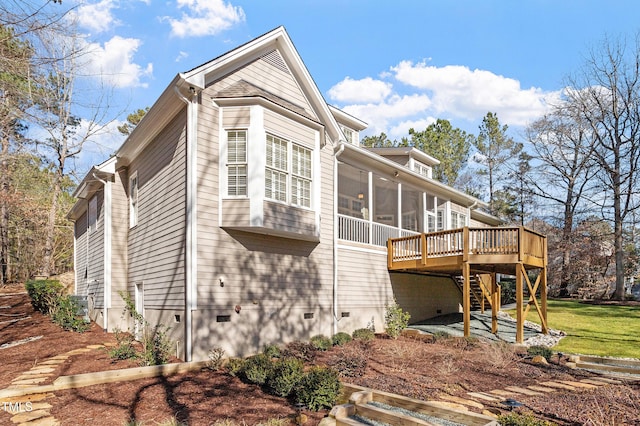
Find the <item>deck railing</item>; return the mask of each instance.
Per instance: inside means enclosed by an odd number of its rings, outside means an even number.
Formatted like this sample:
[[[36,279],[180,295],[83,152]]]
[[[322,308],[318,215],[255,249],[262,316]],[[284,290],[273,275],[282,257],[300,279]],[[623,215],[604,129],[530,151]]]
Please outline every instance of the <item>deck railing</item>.
[[[412,235],[419,235],[418,233],[392,226],[344,215],[338,214],[338,239],[365,244],[370,244],[382,247],[386,247],[389,239]]]
[[[500,227],[498,228],[462,228],[390,239],[389,244],[390,249],[389,258],[390,262],[399,262],[422,259],[425,265],[427,259],[447,256],[490,255],[516,255],[520,262],[528,258],[533,258],[542,260],[546,258],[545,236],[523,227]]]

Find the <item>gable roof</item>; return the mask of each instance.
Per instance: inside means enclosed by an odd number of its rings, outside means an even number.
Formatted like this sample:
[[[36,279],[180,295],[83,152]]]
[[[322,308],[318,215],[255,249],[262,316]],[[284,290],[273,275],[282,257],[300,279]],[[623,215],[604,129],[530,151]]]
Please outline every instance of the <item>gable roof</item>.
[[[287,33],[284,27],[281,26],[201,65],[183,73],[178,73],[115,154],[125,165],[145,148],[161,130],[187,103],[210,83],[219,79],[276,49],[280,52],[285,64],[299,85],[303,93],[317,117],[324,126],[326,134],[335,143],[345,141],[345,137],[332,112],[315,83]],[[233,91],[254,91],[253,96],[259,96],[301,115],[301,108],[273,94],[255,87],[250,88],[247,83],[235,87]],[[309,114],[305,111],[303,117],[309,118]]]

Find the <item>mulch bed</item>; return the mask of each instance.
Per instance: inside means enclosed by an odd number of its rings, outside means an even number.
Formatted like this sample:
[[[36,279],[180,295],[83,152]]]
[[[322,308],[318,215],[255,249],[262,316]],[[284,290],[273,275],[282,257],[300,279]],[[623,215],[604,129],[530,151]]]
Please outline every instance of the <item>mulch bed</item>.
[[[368,344],[353,343],[318,354],[314,363],[332,365],[341,359],[366,359],[366,366],[344,381],[424,400],[435,400],[445,394],[465,398],[469,391],[490,391],[512,385],[524,386],[550,380],[578,380],[593,374],[566,368],[563,359],[556,359],[548,366],[532,364],[524,357],[514,353],[512,347],[461,338],[442,339],[403,337],[396,340],[379,337]],[[108,384],[55,392],[55,397],[46,399],[53,407],[50,411],[64,425],[119,425],[131,420],[152,424],[173,418],[191,425],[209,425],[218,420],[231,419],[242,425],[255,425],[270,419],[286,419],[292,424],[297,411],[289,401],[268,394],[256,386],[247,384],[222,372],[203,370],[169,377]],[[0,324],[0,344],[43,334],[41,339],[6,349],[0,349],[0,388],[4,388],[16,377],[43,359],[92,344],[115,343],[115,338],[94,325],[90,331],[82,334],[62,330],[48,318],[33,311],[26,294],[2,297],[12,289],[1,289],[0,294],[0,313],[32,317],[22,321]],[[548,396],[517,397],[525,405],[517,410],[532,412],[537,416],[564,425],[590,424],[595,425],[640,425],[640,382],[630,382],[623,385],[603,386],[592,390],[558,391]],[[131,361],[113,362],[102,348],[84,354],[76,355],[59,367],[54,376],[125,368],[138,365]],[[306,425],[315,425],[327,414],[327,410],[316,413],[305,411],[309,418]],[[484,403],[486,408],[507,413],[505,406],[497,403]],[[0,424],[9,423],[9,415],[0,411]]]

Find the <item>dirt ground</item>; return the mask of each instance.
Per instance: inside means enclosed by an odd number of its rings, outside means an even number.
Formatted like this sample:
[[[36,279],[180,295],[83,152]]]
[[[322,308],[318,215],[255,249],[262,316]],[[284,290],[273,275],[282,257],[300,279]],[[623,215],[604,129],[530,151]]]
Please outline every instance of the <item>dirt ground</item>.
[[[563,359],[554,358],[549,366],[536,365],[509,346],[459,338],[440,339],[405,337],[394,340],[380,336],[368,344],[351,343],[317,355],[315,362],[344,368],[343,360],[366,360],[366,364],[344,372],[353,374],[343,381],[425,400],[445,400],[451,397],[468,398],[467,393],[474,391],[487,392],[512,385],[527,386],[550,380],[575,380],[587,377],[592,373],[565,368]],[[151,425],[173,418],[191,425],[210,425],[219,420],[232,419],[239,425],[255,425],[270,419],[284,419],[283,424],[293,423],[297,409],[287,400],[269,395],[256,386],[246,384],[222,372],[205,370],[166,378],[147,379],[56,392],[45,401],[52,405],[50,412],[63,425],[122,425],[131,420]],[[44,336],[37,340],[0,350],[0,389],[7,387],[17,377],[43,359],[92,344],[115,343],[114,337],[95,326],[88,332],[81,334],[63,331],[46,317],[33,311],[26,294],[6,295],[25,291],[21,287],[0,289],[0,346],[30,337]],[[555,392],[544,396],[522,396],[517,399],[525,405],[517,410],[532,412],[539,418],[549,420],[561,425],[640,425],[640,382],[629,381],[622,384],[602,386],[597,388]],[[72,356],[52,372],[51,381],[58,376],[136,366],[132,361],[113,363],[103,349],[95,349],[89,352]],[[327,411],[316,413],[305,411],[309,419],[305,424],[314,425],[327,415]],[[500,403],[484,402],[484,409],[504,413],[508,410]],[[0,400],[0,424],[10,424],[10,414],[2,410]]]

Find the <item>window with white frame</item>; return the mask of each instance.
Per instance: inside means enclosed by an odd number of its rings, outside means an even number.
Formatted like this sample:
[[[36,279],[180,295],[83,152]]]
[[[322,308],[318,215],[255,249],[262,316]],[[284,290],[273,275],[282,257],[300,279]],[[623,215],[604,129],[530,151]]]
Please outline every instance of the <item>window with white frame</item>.
[[[354,142],[354,131],[344,126],[341,127],[346,139],[346,141],[353,144]]]
[[[94,232],[97,228],[97,196],[93,196],[89,201],[88,208],[88,228],[89,232]]]
[[[137,171],[130,176],[129,181],[129,211],[130,227],[136,226],[138,221],[138,189],[139,184]]]
[[[414,171],[419,174],[427,178],[431,178],[432,176],[432,168],[424,164],[414,160],[413,167]]]
[[[459,212],[452,211],[451,214],[451,227],[452,229],[461,228],[465,226],[466,226],[466,215]]]
[[[307,207],[311,207],[311,193],[312,169],[311,150],[292,143],[292,170],[291,185],[292,189],[291,194],[291,204]]]
[[[306,148],[281,138],[268,134],[266,141],[265,191],[265,198],[305,207],[311,207],[312,165],[312,151]]]
[[[444,216],[444,209],[439,209],[437,210],[436,219],[436,231],[440,231],[445,229]]]
[[[227,195],[232,196],[247,196],[247,130],[233,130],[227,132]]]

